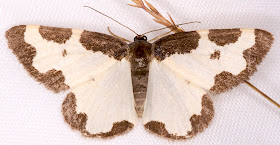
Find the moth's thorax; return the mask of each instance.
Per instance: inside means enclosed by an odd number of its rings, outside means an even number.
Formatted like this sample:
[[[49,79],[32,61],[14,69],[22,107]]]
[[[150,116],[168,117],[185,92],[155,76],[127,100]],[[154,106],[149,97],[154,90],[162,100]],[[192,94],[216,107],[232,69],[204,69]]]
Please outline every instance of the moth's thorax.
[[[130,56],[133,58],[149,58],[151,55],[151,50],[152,44],[148,42],[145,40],[137,40],[133,42],[134,43],[129,44],[129,48]]]
[[[144,104],[146,97],[147,87],[148,83],[149,65],[151,53],[152,44],[146,41],[148,40],[144,39],[137,39],[137,37],[136,37],[134,42],[130,44],[129,45],[129,50],[131,65],[131,72],[132,78],[133,90],[136,106],[135,108],[139,117],[141,117],[144,109]]]

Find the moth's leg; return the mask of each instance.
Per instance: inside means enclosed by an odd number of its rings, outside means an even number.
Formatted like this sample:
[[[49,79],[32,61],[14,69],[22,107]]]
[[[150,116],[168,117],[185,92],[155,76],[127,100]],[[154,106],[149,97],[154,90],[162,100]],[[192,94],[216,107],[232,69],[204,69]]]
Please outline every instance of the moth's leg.
[[[245,81],[246,84],[258,93],[263,96],[263,97],[269,101],[273,104],[280,109],[280,104],[279,104],[271,98],[261,91],[256,87],[247,81]]]
[[[119,36],[118,36],[111,31],[109,27],[108,26],[108,30],[110,34],[122,40],[127,42],[131,43],[133,42],[126,39]]]
[[[151,42],[160,38],[164,36],[165,36],[171,32],[172,32],[172,30],[163,34],[153,38],[154,39],[152,39],[147,42]]]

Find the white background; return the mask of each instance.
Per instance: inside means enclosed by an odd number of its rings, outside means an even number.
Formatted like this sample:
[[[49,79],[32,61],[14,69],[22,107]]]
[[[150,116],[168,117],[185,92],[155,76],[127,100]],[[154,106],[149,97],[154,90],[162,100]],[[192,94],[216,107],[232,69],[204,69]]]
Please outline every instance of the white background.
[[[65,123],[61,111],[61,105],[67,93],[54,94],[41,85],[28,75],[16,58],[8,48],[4,32],[13,26],[23,24],[43,25],[48,26],[83,29],[106,33],[108,25],[115,34],[131,40],[134,38],[134,34],[111,20],[93,11],[82,6],[89,5],[109,15],[132,28],[139,33],[163,27],[153,21],[151,16],[139,9],[128,6],[129,0],[11,0],[0,0],[0,144],[27,144],[31,145],[48,144],[54,145],[61,144],[149,144],[153,145],[160,144],[280,144],[280,110],[271,104],[243,83],[231,91],[212,97],[215,105],[215,116],[209,128],[192,139],[188,140],[174,141],[162,138],[146,132],[140,123],[135,126],[134,130],[124,135],[109,139],[86,138],[81,136],[80,132],[72,130],[69,125]],[[166,11],[171,15],[177,24],[192,21],[201,21],[203,24],[194,24],[182,26],[186,30],[192,30],[222,28],[262,28],[275,35],[275,42],[271,50],[250,81],[252,83],[280,103],[280,64],[279,60],[280,50],[280,0],[274,0],[171,0],[148,0],[166,16]],[[164,31],[147,35],[150,39],[166,31]]]

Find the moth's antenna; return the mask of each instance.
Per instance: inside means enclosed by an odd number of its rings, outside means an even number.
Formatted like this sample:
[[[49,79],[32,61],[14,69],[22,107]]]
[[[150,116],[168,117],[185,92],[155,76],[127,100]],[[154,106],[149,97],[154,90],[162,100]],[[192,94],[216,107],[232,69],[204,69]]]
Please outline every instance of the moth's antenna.
[[[116,22],[124,27],[125,27],[134,33],[138,36],[139,36],[136,32],[127,26],[123,24],[109,16],[93,8],[89,6],[82,6],[85,7],[89,8],[107,17]]]
[[[173,27],[177,27],[181,25],[189,24],[194,23],[202,23],[198,21],[194,21],[192,22],[183,23],[179,24],[170,26],[158,29],[149,31],[142,34],[143,35],[153,32],[158,31],[169,28]]]
[[[260,94],[264,97],[269,101],[280,109],[280,105],[275,101],[269,97],[257,88],[253,85],[247,81],[245,81],[245,83]]]

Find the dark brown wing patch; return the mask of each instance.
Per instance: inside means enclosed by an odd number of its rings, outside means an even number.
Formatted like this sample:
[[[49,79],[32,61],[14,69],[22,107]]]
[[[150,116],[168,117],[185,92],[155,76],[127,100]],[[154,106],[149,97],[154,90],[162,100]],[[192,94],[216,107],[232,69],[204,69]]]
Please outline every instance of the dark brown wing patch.
[[[215,84],[210,90],[216,93],[220,93],[232,88],[237,85],[244,81],[249,79],[249,76],[253,75],[253,74],[257,69],[257,65],[261,63],[263,59],[271,47],[272,44],[274,40],[273,35],[268,32],[263,30],[257,29],[255,31],[255,42],[256,42],[252,47],[247,49],[243,51],[243,56],[245,59],[247,63],[246,69],[241,72],[240,74],[236,75],[234,75],[229,72],[225,71],[215,76]]]
[[[197,115],[195,113],[190,119],[192,127],[192,130],[187,133],[188,137],[186,136],[178,136],[175,134],[171,134],[166,130],[165,125],[164,123],[156,121],[151,121],[144,125],[146,129],[147,129],[161,136],[162,136],[173,139],[186,139],[190,138],[194,136],[198,133],[203,131],[206,127],[207,128],[211,121],[214,116],[214,110],[213,103],[211,99],[208,95],[204,95],[202,98],[202,106],[201,115]]]
[[[186,139],[186,137],[184,136],[178,136],[171,134],[167,131],[164,123],[156,121],[152,121],[148,122],[148,123],[144,125],[147,130],[148,128],[148,130],[153,132],[161,136],[173,139]]]
[[[215,59],[219,60],[220,58],[221,53],[220,55],[221,52],[219,50],[215,50],[213,54],[211,54],[210,59]]]
[[[62,112],[64,116],[65,121],[74,129],[81,130],[79,131],[84,131],[86,128],[87,115],[85,113],[81,113],[77,114],[76,109],[76,99],[74,94],[72,93],[68,93],[67,96],[63,102],[62,107]]]
[[[213,103],[211,99],[208,95],[204,95],[202,98],[202,106],[201,115],[193,115],[190,119],[192,126],[192,131],[188,132],[188,135],[192,137],[193,136],[194,136],[198,133],[203,131],[204,129],[208,127],[208,126],[212,120],[214,116],[214,108]]]
[[[74,129],[76,129],[80,131],[85,135],[89,137],[103,137],[101,138],[111,137],[122,134],[132,129],[133,128],[133,124],[127,121],[123,120],[124,121],[114,123],[112,128],[111,131],[103,133],[93,134],[89,133],[86,129],[86,125],[88,118],[87,114],[83,113],[81,113],[77,114],[76,109],[76,101],[75,94],[71,92],[70,92],[65,99],[62,105],[62,112],[64,116],[65,121]]]
[[[64,49],[62,53],[62,56],[65,57],[67,55],[67,51]]]
[[[36,55],[36,48],[31,45],[25,42],[24,37],[24,33],[26,30],[26,26],[24,25],[20,25],[22,26],[16,26],[10,29],[6,32],[6,37],[8,41],[8,45],[9,47],[17,57],[19,61],[23,64],[24,68],[28,71],[31,76],[35,77],[36,80],[42,83],[49,89],[55,92],[59,92],[65,90],[66,90],[70,87],[64,83],[65,79],[65,78],[61,71],[58,71],[54,69],[50,70],[45,73],[41,73],[36,69],[32,66],[33,60],[33,59]]]
[[[67,28],[60,28],[44,26],[40,26],[39,28],[39,32],[43,38],[49,41],[53,41],[57,43],[62,44],[66,42],[68,40],[69,40],[72,34],[72,30]]]
[[[91,50],[94,52],[100,51],[104,54],[109,55],[107,56],[113,57],[118,60],[120,60],[127,55],[128,47],[128,45],[123,41],[119,39],[108,35],[95,32],[85,31],[81,34],[80,42],[87,50]]]
[[[91,134],[88,132],[87,131],[85,132],[88,137],[103,137],[101,138],[113,137],[117,135],[121,135],[121,134],[125,133],[133,128],[134,125],[133,124],[129,122],[124,120],[124,121],[114,123],[112,128],[111,131],[104,133],[95,134]]]
[[[241,32],[239,28],[235,28],[237,29],[215,29],[209,30],[209,34],[208,35],[209,39],[217,45],[219,46],[223,46],[231,43],[235,43],[241,35]]]
[[[198,42],[201,37],[200,36],[196,31],[191,31],[193,32],[181,32],[164,37],[153,43],[153,47],[152,49],[155,57],[159,60],[163,60],[167,57],[173,54],[177,54],[192,53],[190,52],[198,47]]]

